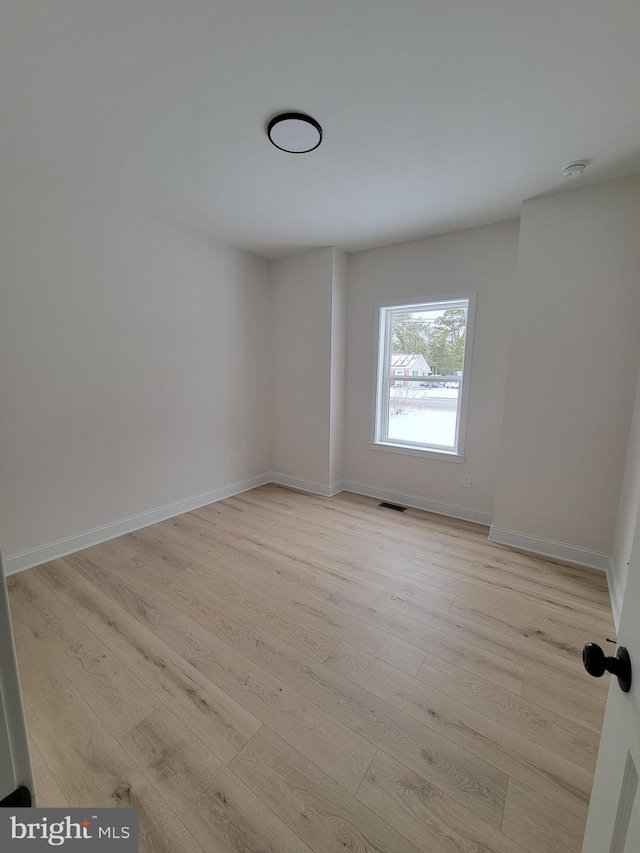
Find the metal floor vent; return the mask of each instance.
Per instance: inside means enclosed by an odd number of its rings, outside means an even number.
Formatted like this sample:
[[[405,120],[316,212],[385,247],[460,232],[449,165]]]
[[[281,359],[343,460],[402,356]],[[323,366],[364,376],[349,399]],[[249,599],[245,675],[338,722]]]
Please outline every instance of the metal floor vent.
[[[379,506],[385,508],[394,510],[400,512],[405,512],[408,507],[384,501],[380,503],[379,502]]]

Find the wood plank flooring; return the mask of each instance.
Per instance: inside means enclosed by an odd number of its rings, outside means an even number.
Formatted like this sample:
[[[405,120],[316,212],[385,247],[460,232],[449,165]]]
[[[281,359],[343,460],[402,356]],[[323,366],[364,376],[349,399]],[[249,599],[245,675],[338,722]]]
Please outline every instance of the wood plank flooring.
[[[487,542],[485,528],[412,510],[400,515],[378,507],[375,500],[345,493],[328,500],[274,486],[265,486],[9,578],[10,598],[39,802],[43,806],[138,805],[141,816],[141,850],[156,853],[258,853],[576,853],[580,851],[608,684],[588,677],[580,664],[582,644],[614,635],[605,576],[517,553]]]

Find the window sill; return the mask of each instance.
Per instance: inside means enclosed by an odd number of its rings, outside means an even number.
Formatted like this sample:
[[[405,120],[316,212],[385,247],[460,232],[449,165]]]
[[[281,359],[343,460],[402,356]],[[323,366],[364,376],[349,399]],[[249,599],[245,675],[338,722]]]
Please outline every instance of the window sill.
[[[462,463],[465,461],[465,455],[452,451],[434,450],[413,446],[403,446],[395,444],[382,442],[369,442],[369,448],[373,450],[391,452],[400,454],[451,462]]]

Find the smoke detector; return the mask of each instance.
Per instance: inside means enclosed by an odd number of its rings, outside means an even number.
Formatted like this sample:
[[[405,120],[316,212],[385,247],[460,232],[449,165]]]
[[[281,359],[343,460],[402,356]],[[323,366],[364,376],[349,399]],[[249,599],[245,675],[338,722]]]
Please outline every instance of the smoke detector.
[[[587,166],[587,162],[576,162],[570,164],[566,166],[562,169],[562,174],[565,179],[573,179],[581,176]]]

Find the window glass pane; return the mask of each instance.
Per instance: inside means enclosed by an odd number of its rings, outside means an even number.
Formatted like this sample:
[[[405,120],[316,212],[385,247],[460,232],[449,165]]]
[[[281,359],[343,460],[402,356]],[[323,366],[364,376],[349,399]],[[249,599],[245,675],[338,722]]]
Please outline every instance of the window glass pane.
[[[386,399],[380,402],[380,410],[384,416],[380,438],[388,441],[456,450],[457,422],[459,415],[467,327],[468,299],[387,309],[387,340],[382,343],[386,354],[380,388]],[[427,377],[413,382],[412,376]],[[403,380],[389,378],[403,375]]]
[[[434,304],[428,307],[405,311],[392,310],[391,317],[392,345],[390,349],[390,363],[388,367],[397,371],[416,371],[420,375],[436,374],[448,376],[455,374],[463,369],[468,304],[466,300],[453,303],[446,303],[439,307]]]
[[[420,383],[408,381],[398,388],[398,383],[391,383],[389,388],[388,427],[387,439],[416,444],[436,445],[447,448],[455,448],[458,401],[458,388],[445,386],[450,383],[425,381]]]

